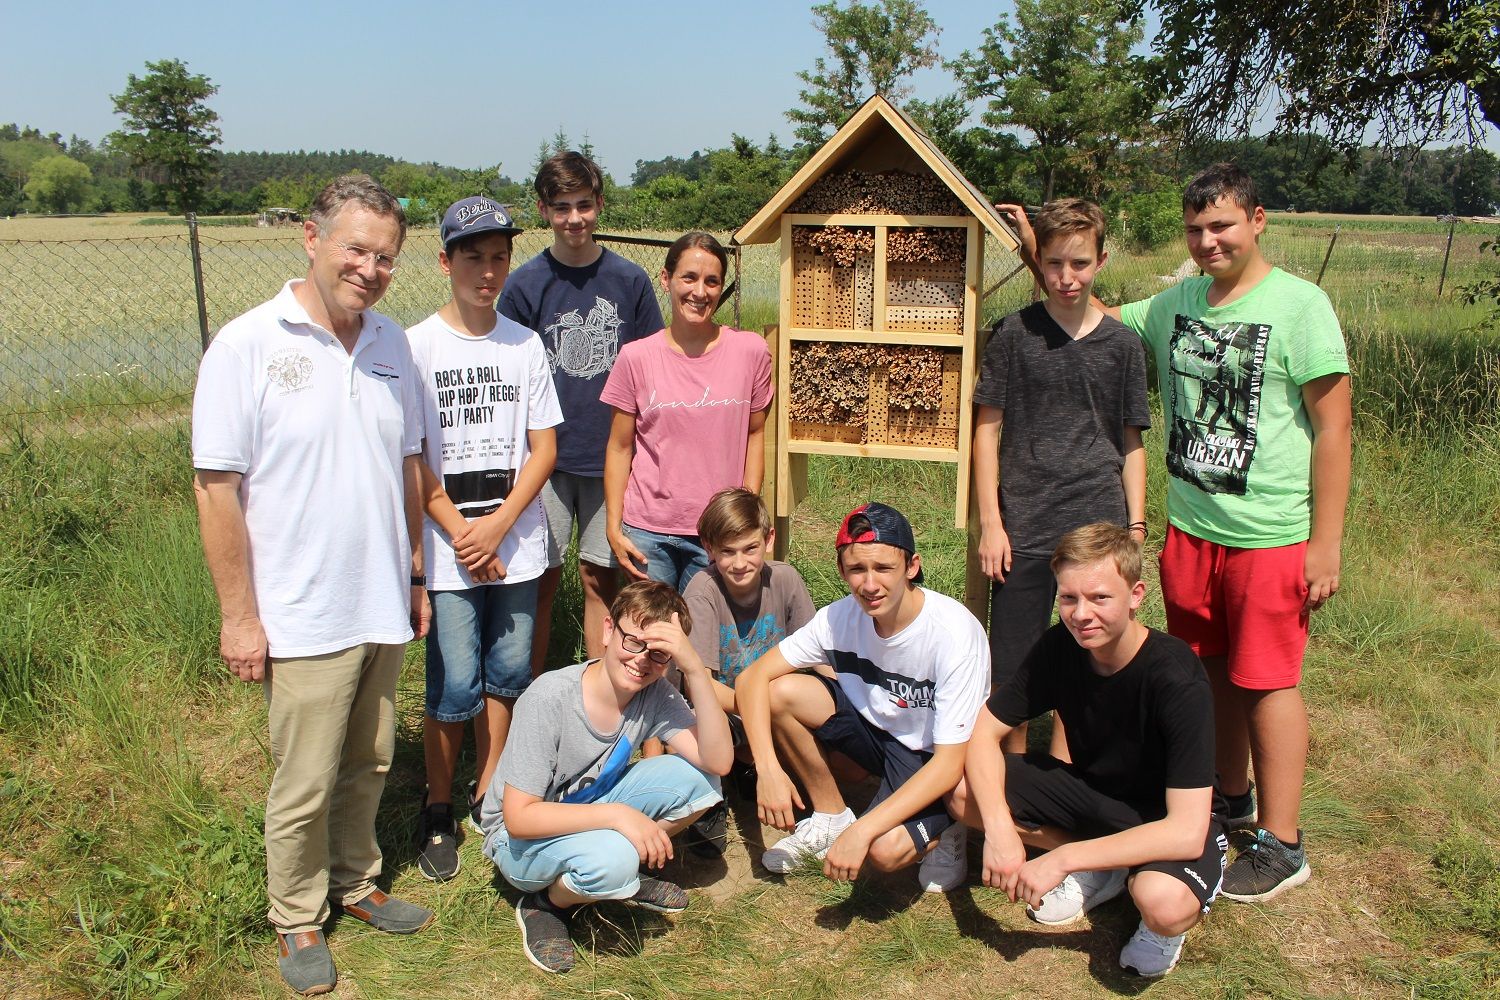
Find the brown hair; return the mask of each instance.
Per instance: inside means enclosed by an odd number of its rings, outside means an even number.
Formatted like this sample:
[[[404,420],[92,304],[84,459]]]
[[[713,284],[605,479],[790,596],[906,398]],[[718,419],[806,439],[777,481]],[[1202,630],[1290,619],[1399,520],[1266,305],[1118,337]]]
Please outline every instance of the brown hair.
[[[674,613],[678,615],[683,634],[690,634],[692,625],[691,615],[685,602],[679,593],[667,584],[657,581],[645,580],[632,583],[623,588],[610,606],[609,612],[611,620],[617,625],[623,619],[628,617],[640,627],[658,622],[669,622]]]
[[[1039,255],[1055,238],[1080,234],[1090,234],[1095,238],[1096,254],[1103,254],[1106,229],[1106,220],[1099,206],[1087,200],[1079,198],[1066,198],[1050,201],[1040,209],[1033,222],[1036,250]]]
[[[1099,522],[1073,529],[1062,536],[1050,560],[1050,567],[1055,576],[1065,566],[1087,565],[1106,559],[1112,559],[1120,575],[1131,587],[1141,579],[1142,559],[1142,548],[1127,528],[1104,522]]]
[[[678,238],[668,249],[665,260],[665,271],[669,276],[674,274],[681,257],[687,249],[694,248],[706,251],[717,259],[721,267],[721,278],[728,278],[728,257],[727,252],[717,238],[705,231],[690,231]]]
[[[1237,165],[1227,161],[1214,164],[1205,169],[1190,180],[1184,191],[1183,202],[1184,211],[1199,212],[1225,198],[1242,208],[1248,217],[1262,204],[1255,183],[1248,173]]]
[[[703,545],[715,548],[755,531],[763,538],[769,535],[772,527],[770,515],[760,495],[742,487],[719,490],[710,498],[697,523],[697,533]]]
[[[544,161],[538,171],[533,185],[538,197],[543,203],[549,203],[555,198],[565,193],[584,190],[590,191],[596,199],[603,196],[603,178],[601,170],[593,160],[576,151],[569,150],[555,154]]]
[[[399,202],[389,191],[368,175],[355,173],[339,176],[322,189],[313,202],[308,217],[317,227],[319,234],[326,235],[345,205],[352,202],[377,215],[395,219],[399,226],[399,240],[404,243],[407,227],[406,218]]]

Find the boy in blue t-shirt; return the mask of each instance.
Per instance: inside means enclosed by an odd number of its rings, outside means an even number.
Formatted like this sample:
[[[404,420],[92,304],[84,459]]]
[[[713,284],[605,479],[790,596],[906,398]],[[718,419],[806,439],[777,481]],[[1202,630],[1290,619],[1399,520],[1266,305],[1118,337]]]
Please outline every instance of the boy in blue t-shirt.
[[[497,304],[498,312],[541,335],[565,422],[558,427],[556,468],[541,492],[550,528],[548,568],[540,579],[532,659],[532,671],[540,673],[550,637],[551,606],[561,579],[563,556],[577,524],[580,578],[584,599],[583,627],[587,657],[598,657],[603,651],[603,619],[618,589],[618,565],[606,538],[602,466],[613,410],[598,399],[621,346],[659,331],[664,325],[651,280],[641,267],[600,246],[593,238],[603,204],[603,176],[595,162],[575,151],[555,154],[542,164],[535,180],[538,213],[553,227],[553,245],[518,268],[510,277]]]

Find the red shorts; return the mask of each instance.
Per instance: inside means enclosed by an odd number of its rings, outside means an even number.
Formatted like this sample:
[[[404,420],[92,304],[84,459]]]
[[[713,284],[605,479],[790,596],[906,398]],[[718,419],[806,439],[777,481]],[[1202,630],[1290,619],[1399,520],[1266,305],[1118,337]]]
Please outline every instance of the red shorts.
[[[1162,589],[1169,633],[1187,642],[1201,658],[1227,656],[1229,678],[1236,686],[1256,690],[1275,690],[1298,686],[1309,629],[1305,572],[1306,542],[1263,549],[1234,548],[1203,540],[1169,525],[1160,563]]]

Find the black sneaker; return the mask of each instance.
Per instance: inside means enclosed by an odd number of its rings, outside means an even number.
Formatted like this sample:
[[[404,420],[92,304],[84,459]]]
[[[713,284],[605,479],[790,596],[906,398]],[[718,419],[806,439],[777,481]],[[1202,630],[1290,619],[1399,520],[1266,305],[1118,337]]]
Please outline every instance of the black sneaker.
[[[1302,831],[1298,831],[1299,845],[1292,849],[1264,828],[1256,828],[1254,841],[1240,853],[1224,873],[1222,895],[1229,899],[1242,902],[1257,902],[1269,900],[1286,890],[1305,883],[1311,874],[1301,841]]]
[[[1254,828],[1258,818],[1257,806],[1254,791],[1254,783],[1252,782],[1245,793],[1235,796],[1224,795],[1227,806],[1225,824],[1229,831],[1250,830]]]
[[[722,801],[708,809],[701,817],[689,826],[685,842],[687,849],[697,857],[710,859],[722,856],[726,848],[727,840],[727,808]]]
[[[537,893],[527,893],[518,901],[515,912],[516,920],[521,931],[523,951],[530,962],[542,971],[550,973],[566,973],[575,965],[576,954],[570,935],[569,917],[571,911],[561,909],[550,902],[545,891]]]
[[[424,878],[434,881],[445,881],[457,876],[461,863],[458,851],[458,831],[454,820],[451,803],[435,803],[430,805],[425,804],[420,816],[418,839],[420,852],[417,860],[419,872]]]
[[[646,909],[654,912],[672,914],[681,912],[687,908],[689,901],[687,893],[680,887],[673,883],[643,874],[639,876],[639,887],[635,895],[623,901],[628,905]]]

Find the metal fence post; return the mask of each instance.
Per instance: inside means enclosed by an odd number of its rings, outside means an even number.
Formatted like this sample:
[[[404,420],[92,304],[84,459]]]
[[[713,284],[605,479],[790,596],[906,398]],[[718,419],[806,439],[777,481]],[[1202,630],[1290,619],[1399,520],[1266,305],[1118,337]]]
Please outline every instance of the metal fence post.
[[[1332,235],[1315,283],[1320,286],[1337,240],[1341,226],[1337,224],[1336,225]]]
[[[201,349],[206,352],[210,341],[210,334],[207,313],[199,234],[199,227],[195,212],[187,212],[185,216],[188,227],[190,254],[192,262],[197,310],[200,335]]]
[[[1438,297],[1442,297],[1449,263],[1457,220],[1456,216],[1451,215],[1447,218],[1450,223],[1444,256],[1437,293]]]

